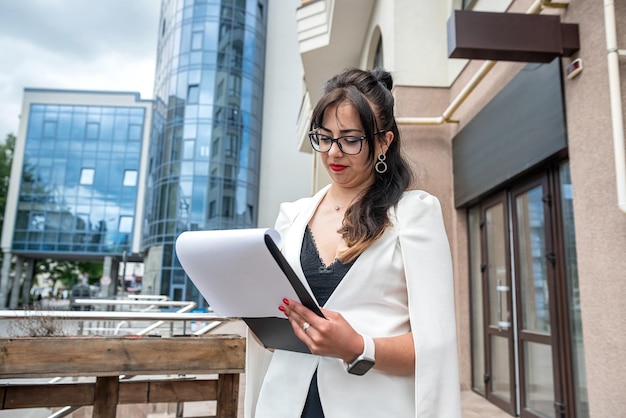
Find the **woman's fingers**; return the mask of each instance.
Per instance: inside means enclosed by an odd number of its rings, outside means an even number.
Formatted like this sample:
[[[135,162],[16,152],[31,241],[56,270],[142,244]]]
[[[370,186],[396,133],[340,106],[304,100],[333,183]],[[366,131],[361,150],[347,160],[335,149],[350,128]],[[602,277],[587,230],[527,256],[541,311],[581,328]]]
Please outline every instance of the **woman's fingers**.
[[[341,358],[349,358],[355,352],[360,352],[358,347],[362,345],[362,338],[343,317],[342,315],[334,311],[322,310],[325,318],[320,317],[316,314],[298,302],[290,300],[283,300],[284,305],[281,305],[282,310],[288,318],[297,337],[307,345],[313,354],[329,356]]]

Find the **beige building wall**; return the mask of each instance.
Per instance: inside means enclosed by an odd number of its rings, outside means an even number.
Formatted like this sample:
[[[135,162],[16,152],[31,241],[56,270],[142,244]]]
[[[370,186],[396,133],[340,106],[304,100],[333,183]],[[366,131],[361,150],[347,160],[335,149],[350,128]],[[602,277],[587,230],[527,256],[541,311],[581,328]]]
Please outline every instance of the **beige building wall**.
[[[572,1],[564,18],[565,21],[579,23],[581,44],[580,52],[572,58],[582,57],[584,70],[577,78],[565,81],[568,138],[572,180],[575,227],[581,298],[588,392],[592,417],[609,417],[622,415],[626,409],[626,362],[623,357],[626,352],[626,333],[624,324],[626,320],[625,286],[626,258],[626,215],[617,206],[615,159],[612,134],[604,14],[603,2],[578,1]],[[619,0],[615,2],[617,20],[618,48],[626,48],[626,3]],[[623,57],[620,61],[622,84],[621,101],[626,104],[626,61]],[[564,66],[571,61],[566,58]]]
[[[626,363],[623,358],[626,336],[623,325],[626,315],[626,305],[623,300],[624,274],[626,270],[626,215],[617,205],[615,161],[610,103],[603,5],[599,2],[573,1],[563,15],[562,20],[579,24],[581,44],[579,54],[562,60],[564,68],[575,58],[583,58],[584,70],[577,78],[564,80],[565,103],[573,190],[579,280],[581,296],[588,395],[592,417],[608,417],[626,409]],[[434,126],[403,126],[402,131],[405,149],[418,173],[417,186],[429,190],[442,200],[454,260],[461,378],[463,389],[471,386],[471,374],[467,234],[466,210],[455,210],[453,203],[453,173],[446,174],[449,164],[443,157],[450,149],[451,139],[514,77],[524,64],[499,62],[453,116],[458,124]],[[400,88],[396,91],[399,117],[438,116],[483,65],[482,61],[471,61],[448,89],[418,88]],[[616,2],[618,45],[622,49],[626,44],[626,3]],[[511,8],[523,14],[531,2],[515,2]],[[622,59],[620,65],[622,74],[626,74],[626,60]],[[626,104],[626,95],[622,87],[622,99]]]

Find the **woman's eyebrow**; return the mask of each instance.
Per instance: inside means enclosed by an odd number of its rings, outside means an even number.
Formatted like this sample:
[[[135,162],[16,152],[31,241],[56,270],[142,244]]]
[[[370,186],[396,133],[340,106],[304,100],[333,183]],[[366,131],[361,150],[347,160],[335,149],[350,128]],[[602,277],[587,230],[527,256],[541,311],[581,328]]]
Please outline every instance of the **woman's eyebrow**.
[[[347,134],[355,132],[362,133],[360,132],[364,132],[363,129],[353,128],[344,128],[346,129],[341,129],[339,130],[340,134]],[[319,129],[322,130],[329,132],[333,132],[331,130],[323,126],[320,126]]]

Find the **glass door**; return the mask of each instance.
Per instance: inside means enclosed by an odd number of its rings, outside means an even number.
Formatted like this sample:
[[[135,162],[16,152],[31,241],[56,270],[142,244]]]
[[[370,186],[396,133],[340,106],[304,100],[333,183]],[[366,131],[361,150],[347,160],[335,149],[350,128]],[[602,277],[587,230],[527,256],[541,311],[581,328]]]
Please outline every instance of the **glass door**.
[[[567,161],[546,167],[543,172],[516,182],[510,187],[470,208],[468,212],[470,255],[470,272],[472,312],[472,388],[511,415],[526,418],[585,418],[589,416],[584,368],[584,353],[577,272],[571,185]]]
[[[515,414],[516,397],[515,390],[514,351],[512,309],[511,282],[509,249],[509,230],[506,200],[506,196],[503,192],[483,205],[483,262],[481,268],[483,275],[485,330],[485,352],[486,356],[484,380],[488,399],[510,413]]]
[[[551,202],[546,176],[536,181],[531,182],[512,192],[513,247],[515,263],[515,287],[517,315],[517,335],[519,359],[520,401],[520,416],[532,418],[556,418],[556,394],[561,392],[556,377],[561,376],[558,369],[559,359],[554,357],[557,352],[557,338],[553,338],[553,331],[557,329],[557,324],[553,323],[556,317],[555,294],[555,253],[553,249],[549,209]]]

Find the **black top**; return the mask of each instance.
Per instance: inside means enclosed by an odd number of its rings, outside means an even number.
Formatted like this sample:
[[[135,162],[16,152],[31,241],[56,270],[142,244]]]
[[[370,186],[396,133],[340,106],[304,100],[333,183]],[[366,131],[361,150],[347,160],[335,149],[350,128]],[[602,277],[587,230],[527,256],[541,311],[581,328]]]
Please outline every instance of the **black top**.
[[[332,293],[352,266],[353,262],[344,264],[336,258],[331,264],[327,266],[323,263],[310,228],[307,225],[302,245],[300,260],[302,269],[312,291],[319,305],[324,306]]]
[[[305,232],[301,250],[300,262],[305,276],[315,298],[320,306],[324,306],[327,301],[335,289],[352,266],[355,261],[345,264],[336,259],[330,265],[326,266],[323,262],[320,256],[313,235],[307,225]],[[324,414],[321,406],[317,384],[317,377],[316,372],[313,376],[304,408],[302,413],[301,418],[324,418]]]

